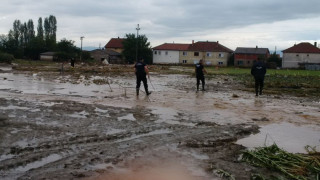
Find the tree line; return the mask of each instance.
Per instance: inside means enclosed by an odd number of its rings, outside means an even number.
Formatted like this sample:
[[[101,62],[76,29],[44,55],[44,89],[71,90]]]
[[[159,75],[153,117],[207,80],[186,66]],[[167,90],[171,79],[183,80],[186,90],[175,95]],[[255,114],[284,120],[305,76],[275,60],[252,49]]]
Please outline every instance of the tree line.
[[[26,22],[22,22],[19,20],[15,20],[13,23],[13,28],[9,31],[7,35],[0,35],[0,53],[4,54],[8,56],[12,55],[14,58],[18,58],[38,60],[40,53],[51,51],[56,52],[56,60],[66,60],[72,58],[76,58],[81,53],[80,49],[75,46],[73,40],[62,39],[58,43],[56,39],[57,25],[57,20],[55,16],[51,15],[43,20],[42,17],[39,18],[36,30],[32,19],[30,19]]]

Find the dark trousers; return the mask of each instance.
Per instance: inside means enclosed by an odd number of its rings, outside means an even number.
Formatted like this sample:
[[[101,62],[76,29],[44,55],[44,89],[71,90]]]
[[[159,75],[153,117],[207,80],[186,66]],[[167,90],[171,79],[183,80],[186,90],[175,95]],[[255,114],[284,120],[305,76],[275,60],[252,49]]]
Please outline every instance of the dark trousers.
[[[197,76],[197,90],[199,90],[200,80],[202,84],[202,88],[204,91],[205,84],[205,80],[204,76]]]
[[[137,79],[136,85],[136,89],[139,90],[141,85],[141,80],[143,82],[146,93],[150,92],[148,91],[148,87],[146,75],[136,75]]]
[[[255,78],[255,91],[257,96],[259,92],[260,96],[262,93],[263,88],[264,84],[264,78]]]

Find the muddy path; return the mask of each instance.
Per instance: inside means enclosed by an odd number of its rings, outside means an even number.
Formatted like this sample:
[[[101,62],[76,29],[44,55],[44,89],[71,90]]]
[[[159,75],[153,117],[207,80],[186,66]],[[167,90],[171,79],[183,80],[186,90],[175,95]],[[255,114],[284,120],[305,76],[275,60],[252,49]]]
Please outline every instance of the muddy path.
[[[194,78],[187,75],[167,75],[153,74],[149,88],[153,92],[149,97],[144,95],[142,91],[138,98],[135,94],[135,82],[133,74],[112,76],[77,75],[71,74],[62,76],[58,73],[24,73],[5,70],[0,73],[0,125],[0,179],[116,179],[127,174],[152,172],[152,169],[161,169],[168,173],[173,169],[177,169],[180,179],[220,179],[215,170],[222,169],[232,174],[238,179],[249,179],[252,173],[261,172],[272,174],[266,170],[252,167],[244,163],[238,161],[241,150],[246,149],[239,140],[259,132],[259,127],[267,127],[271,125],[280,126],[284,123],[290,123],[293,127],[306,129],[311,135],[295,141],[298,153],[305,143],[315,146],[319,145],[320,129],[320,101],[284,96],[264,95],[256,99],[253,93],[238,91],[236,86],[232,79],[227,77],[212,77],[207,80],[207,92],[195,92]],[[281,147],[281,138],[272,135],[272,140],[277,142]],[[94,82],[107,82],[109,83],[100,85]],[[264,139],[257,143],[263,145]],[[171,179],[167,177],[162,179]]]

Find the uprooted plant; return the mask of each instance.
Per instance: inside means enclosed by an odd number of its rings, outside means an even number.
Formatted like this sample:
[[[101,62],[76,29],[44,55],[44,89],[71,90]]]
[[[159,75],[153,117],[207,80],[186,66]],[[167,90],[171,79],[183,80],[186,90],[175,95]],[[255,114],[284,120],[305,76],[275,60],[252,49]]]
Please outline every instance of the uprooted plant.
[[[243,152],[242,156],[242,160],[251,164],[252,165],[260,167],[265,167],[270,169],[275,170],[284,175],[289,179],[304,180],[319,179],[320,175],[320,152],[316,151],[316,149],[306,145],[306,149],[309,154],[295,154],[284,151],[275,144],[272,145],[267,147],[263,147],[255,148],[254,150],[250,150]]]

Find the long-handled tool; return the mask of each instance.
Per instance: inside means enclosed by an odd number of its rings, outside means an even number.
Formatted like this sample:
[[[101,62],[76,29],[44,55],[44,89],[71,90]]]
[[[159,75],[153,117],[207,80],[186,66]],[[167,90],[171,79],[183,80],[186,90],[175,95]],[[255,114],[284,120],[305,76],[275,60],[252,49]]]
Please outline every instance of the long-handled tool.
[[[151,85],[152,86],[154,91],[155,91],[155,89],[151,81],[151,79],[149,75],[148,77],[149,81]]]

